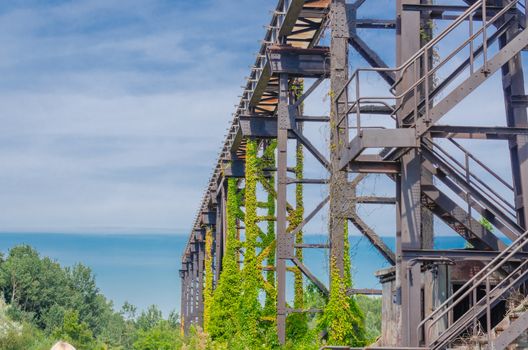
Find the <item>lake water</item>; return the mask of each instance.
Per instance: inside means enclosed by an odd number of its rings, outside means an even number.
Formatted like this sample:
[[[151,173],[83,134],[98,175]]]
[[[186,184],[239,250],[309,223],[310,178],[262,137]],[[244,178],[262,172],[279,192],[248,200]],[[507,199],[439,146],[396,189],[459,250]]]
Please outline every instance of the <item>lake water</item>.
[[[184,235],[152,234],[134,235],[112,234],[105,235],[99,234],[3,233],[0,236],[0,250],[5,254],[11,247],[21,244],[28,244],[34,247],[44,256],[48,256],[62,264],[68,266],[80,262],[90,267],[95,273],[98,285],[103,293],[119,308],[126,300],[144,310],[149,304],[158,304],[165,314],[174,309],[179,310],[180,294],[180,281],[178,273],[181,255],[188,238]],[[350,236],[354,281],[354,287],[359,288],[379,288],[378,282],[373,274],[376,270],[389,266],[364,237]],[[328,282],[328,252],[323,249],[305,249],[305,264],[323,281]],[[464,247],[464,241],[459,237],[437,237],[436,246],[443,249]],[[304,237],[307,243],[326,243],[326,236],[313,235]],[[394,249],[394,238],[383,238],[388,246]]]

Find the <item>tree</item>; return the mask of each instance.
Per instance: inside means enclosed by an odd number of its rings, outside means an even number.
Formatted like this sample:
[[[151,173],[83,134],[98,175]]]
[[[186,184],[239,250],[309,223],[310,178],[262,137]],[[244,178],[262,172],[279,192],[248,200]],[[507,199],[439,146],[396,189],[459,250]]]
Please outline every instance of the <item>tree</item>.
[[[147,310],[142,312],[138,318],[136,324],[138,329],[147,331],[157,326],[163,319],[162,312],[156,305],[152,305],[147,308]]]
[[[100,293],[95,281],[95,277],[90,268],[78,263],[71,268],[65,268],[69,285],[72,290],[69,302],[69,308],[79,311],[80,322],[86,322],[96,336],[101,333],[103,329],[107,326],[108,320],[112,312],[111,306],[106,299]]]
[[[79,350],[92,350],[95,345],[93,334],[86,323],[80,321],[78,311],[69,310],[65,313],[62,326],[54,331],[53,334],[55,338],[65,340],[75,346]]]
[[[161,321],[149,329],[140,329],[138,333],[137,340],[135,341],[133,346],[135,350],[175,350],[180,349],[182,344],[178,328],[173,328],[168,321]]]
[[[9,251],[8,257],[0,266],[0,280],[1,290],[7,300],[11,305],[15,306],[25,313],[31,313],[39,326],[44,327],[42,316],[54,305],[64,305],[68,303],[67,296],[69,292],[66,274],[59,264],[52,261],[48,258],[41,259],[38,253],[32,248],[26,245],[15,247]]]

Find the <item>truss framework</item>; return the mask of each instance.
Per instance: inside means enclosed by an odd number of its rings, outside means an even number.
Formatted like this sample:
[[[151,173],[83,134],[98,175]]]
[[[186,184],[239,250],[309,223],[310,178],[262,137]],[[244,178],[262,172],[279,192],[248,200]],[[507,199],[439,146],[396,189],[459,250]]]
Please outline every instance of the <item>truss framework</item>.
[[[286,341],[286,316],[293,312],[312,312],[320,310],[298,310],[289,306],[286,299],[286,273],[293,267],[327,294],[328,288],[299,258],[295,251],[312,248],[328,248],[343,276],[345,221],[350,221],[372,244],[393,267],[381,282],[393,283],[384,293],[384,328],[391,327],[397,331],[382,336],[380,346],[439,349],[459,344],[461,335],[477,331],[477,323],[485,329],[487,344],[503,349],[528,328],[528,318],[524,315],[507,324],[512,327],[501,335],[497,327],[505,324],[491,318],[493,313],[500,313],[499,302],[519,289],[526,294],[525,282],[528,278],[527,246],[528,190],[528,98],[525,92],[521,53],[528,44],[526,0],[463,0],[460,5],[443,5],[424,0],[396,0],[394,19],[358,19],[358,11],[367,0],[279,0],[210,181],[205,193],[182,259],[182,315],[185,327],[203,322],[204,242],[206,228],[214,231],[212,258],[215,285],[219,279],[226,240],[226,184],[229,177],[243,178],[247,139],[256,139],[265,151],[272,139],[277,141],[276,165],[268,170],[276,180],[264,189],[276,199],[275,227],[276,231],[276,266],[270,268],[277,297],[277,335],[282,344]],[[502,99],[506,112],[506,126],[440,125],[440,120],[494,74],[502,75]],[[501,140],[508,143],[512,181],[505,180],[461,144],[458,139]],[[298,227],[289,227],[289,212],[296,208],[288,202],[288,186],[295,183],[327,185],[329,196],[311,210]],[[396,251],[392,251],[358,213],[357,206],[372,203],[394,206],[396,218]],[[326,179],[291,179],[287,144],[294,139],[329,172]],[[328,245],[312,245],[295,241],[295,236],[327,203],[329,207]],[[396,68],[391,68],[361,35],[358,29],[393,31],[396,45]],[[329,116],[305,116],[301,105],[324,80],[330,80],[331,111]],[[433,217],[444,223],[465,239],[474,249],[456,250],[434,250],[435,227]],[[395,197],[357,196],[356,188],[369,174],[384,174],[394,182]],[[330,131],[329,159],[303,132],[303,123],[327,123]],[[378,96],[365,95],[362,80],[367,74],[378,74],[386,84],[385,94]],[[292,84],[302,78],[313,78],[315,83],[299,96],[292,93]],[[349,67],[349,51],[352,47],[367,63],[369,68]],[[367,115],[390,120],[373,126],[365,122]],[[318,47],[324,31],[330,32],[330,47]],[[479,270],[476,274],[460,272],[467,262]],[[489,178],[505,188],[506,196],[492,186]],[[442,30],[434,30],[432,23],[443,22]],[[484,108],[492,101],[484,101],[478,108]],[[458,273],[457,288],[452,276]],[[466,29],[469,33],[452,35]]]

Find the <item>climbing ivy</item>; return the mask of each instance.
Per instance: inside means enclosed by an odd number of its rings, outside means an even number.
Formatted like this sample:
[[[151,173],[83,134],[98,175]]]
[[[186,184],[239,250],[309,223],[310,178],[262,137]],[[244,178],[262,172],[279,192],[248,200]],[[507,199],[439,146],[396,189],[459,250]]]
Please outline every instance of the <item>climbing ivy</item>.
[[[329,299],[319,323],[320,329],[328,331],[328,344],[335,345],[358,346],[364,346],[366,342],[366,336],[364,320],[364,316],[356,301],[355,297],[348,297],[347,292],[352,286],[351,270],[350,249],[348,235],[348,223],[346,220],[345,225],[344,258],[344,274],[342,278],[340,274],[335,256],[331,255],[331,264],[330,271],[331,279]]]
[[[291,221],[290,222],[290,226],[294,229],[302,223],[304,215],[303,183],[299,182],[296,185],[295,199],[296,197],[296,207]],[[303,277],[301,271],[297,270],[295,273],[294,308],[304,308],[303,293]],[[301,144],[297,142],[296,151],[296,160],[295,175],[297,180],[301,180],[303,178],[304,168],[304,161],[303,148]],[[299,230],[296,235],[295,240],[297,244],[303,243],[303,234],[302,230]],[[297,258],[301,261],[303,260],[303,251],[301,247],[300,249],[296,249],[295,254]]]
[[[239,242],[237,238],[237,215],[239,210],[238,185],[237,179],[229,177],[228,182],[226,213],[227,222],[226,233],[226,249],[222,264],[223,266],[217,287],[214,291],[210,314],[211,314],[208,326],[209,334],[215,339],[222,341],[226,341],[234,337],[238,332],[240,324],[238,308],[240,297],[240,289],[241,277],[238,262],[238,256]]]
[[[297,340],[305,337],[308,331],[308,318],[306,313],[295,313],[289,315],[287,321],[287,334],[289,339]],[[290,217],[290,230],[293,230],[302,223],[304,216],[303,184],[299,181],[295,186],[295,197],[296,207]],[[294,271],[294,309],[304,309],[305,305],[304,300],[304,291],[303,274],[297,267]],[[303,148],[301,144],[297,142],[296,151],[296,157],[295,176],[297,180],[302,180],[304,172],[304,159]],[[295,242],[299,244],[303,243],[303,233],[301,229],[296,233]],[[298,260],[303,262],[303,252],[302,248],[295,249],[295,255]],[[298,95],[302,94],[302,84],[300,88],[296,93]]]
[[[259,172],[259,181],[264,185],[269,184],[263,187],[272,187],[275,181],[275,175],[270,175],[268,179],[262,175],[263,169],[274,167],[276,161],[275,152],[277,144],[276,140],[272,140],[265,148],[261,160]],[[271,268],[266,271],[266,280],[272,288],[266,292],[265,304],[264,307],[263,314],[273,321],[271,326],[275,326],[276,302],[275,279],[275,271]],[[269,220],[267,223],[266,234],[261,245],[264,247],[268,247],[275,243],[275,221]],[[269,217],[274,216],[276,208],[274,194],[268,191],[265,206]],[[268,267],[275,267],[275,249],[270,249],[266,259]]]
[[[242,272],[242,279],[239,312],[241,322],[240,326],[243,335],[251,341],[258,342],[258,324],[261,313],[261,306],[258,298],[261,285],[260,280],[260,269],[257,262],[257,255],[256,249],[259,232],[257,212],[257,179],[258,175],[257,142],[254,140],[249,140],[247,144],[246,153],[245,184],[245,217],[244,221],[245,227],[244,260],[244,264]]]
[[[204,298],[203,305],[204,303],[203,325],[203,329],[205,333],[207,333],[211,317],[211,311],[213,292],[213,282],[212,259],[212,250],[213,236],[212,229],[208,228],[206,231],[205,246],[205,262],[204,260],[205,268]]]

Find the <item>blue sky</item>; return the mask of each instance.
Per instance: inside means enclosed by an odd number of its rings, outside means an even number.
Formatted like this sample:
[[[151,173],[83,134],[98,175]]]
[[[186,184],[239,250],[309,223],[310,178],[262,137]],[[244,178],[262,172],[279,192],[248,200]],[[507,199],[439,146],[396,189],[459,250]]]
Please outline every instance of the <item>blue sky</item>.
[[[0,3],[0,125],[0,227],[2,231],[75,231],[180,232],[188,230],[222,141],[247,72],[265,30],[274,2],[247,0],[168,1],[156,0],[128,0],[124,1],[90,0],[69,1],[13,0]]]
[[[194,1],[130,0],[123,1],[95,0],[11,0],[0,3],[0,180],[0,231],[62,232],[71,233],[187,233],[191,227],[194,216],[218,153],[249,70],[276,2],[251,0],[198,0]],[[443,118],[442,123],[492,125],[504,125],[504,108],[498,94],[501,78],[496,75],[468,99]],[[394,31],[361,30],[360,34],[390,65],[394,66]],[[394,212],[392,207],[359,208],[368,223],[382,235],[394,235]],[[476,154],[490,155],[488,164],[509,178],[506,144],[490,147],[489,143],[473,144]],[[311,116],[329,114],[328,84],[323,84],[306,102],[306,113]],[[392,0],[366,1],[359,16],[391,18],[394,5]],[[359,187],[359,193],[393,195],[394,186],[380,175]],[[321,150],[327,149],[328,126],[309,126],[304,131]],[[324,177],[328,175],[311,156],[306,155],[306,177]],[[307,210],[315,207],[325,194],[325,188],[306,189]],[[366,89],[387,94],[387,88],[377,75],[366,78]],[[326,232],[325,212],[306,228],[308,232],[317,233]],[[351,68],[367,66],[355,50],[350,50]],[[482,100],[498,101],[477,110]],[[388,10],[379,15],[380,5]]]

